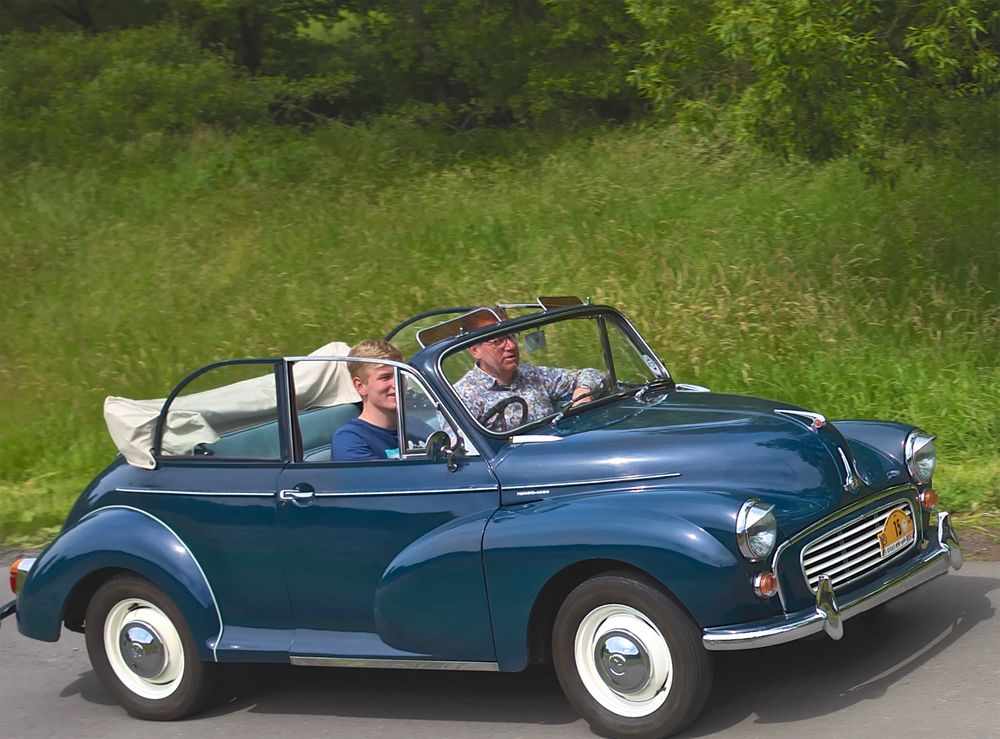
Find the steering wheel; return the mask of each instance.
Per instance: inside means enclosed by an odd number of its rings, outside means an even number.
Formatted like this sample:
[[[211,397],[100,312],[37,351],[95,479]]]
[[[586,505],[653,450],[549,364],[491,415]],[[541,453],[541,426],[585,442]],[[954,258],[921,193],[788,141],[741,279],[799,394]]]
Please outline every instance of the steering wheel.
[[[480,422],[486,427],[494,431],[503,431],[525,424],[528,419],[528,408],[526,400],[519,396],[510,396],[497,402],[480,415]],[[520,416],[516,424],[509,425],[505,413],[506,409],[516,404],[520,410]]]

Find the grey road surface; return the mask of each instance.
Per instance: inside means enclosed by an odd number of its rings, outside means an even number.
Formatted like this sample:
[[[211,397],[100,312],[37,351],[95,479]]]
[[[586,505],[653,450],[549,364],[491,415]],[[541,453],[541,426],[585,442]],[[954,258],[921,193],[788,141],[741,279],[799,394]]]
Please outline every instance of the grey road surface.
[[[227,674],[225,694],[210,710],[186,721],[166,724],[137,722],[112,703],[91,671],[82,636],[66,632],[59,642],[48,644],[24,639],[8,619],[0,633],[0,738],[7,739],[38,737],[238,737],[242,739],[282,736],[406,739],[449,737],[594,737],[587,725],[572,712],[549,669],[535,669],[519,674],[452,673],[246,666]],[[705,712],[683,737],[860,737],[876,739],[927,737],[1000,737],[1000,562],[975,562],[846,625],[844,638],[837,643],[821,636],[771,649],[716,655],[716,683]]]

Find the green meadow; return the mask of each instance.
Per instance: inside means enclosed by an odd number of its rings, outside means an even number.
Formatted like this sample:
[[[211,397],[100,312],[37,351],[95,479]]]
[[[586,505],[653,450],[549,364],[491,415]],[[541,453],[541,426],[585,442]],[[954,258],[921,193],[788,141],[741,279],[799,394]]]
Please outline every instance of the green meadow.
[[[560,137],[483,129],[450,136],[387,124],[325,125],[307,135],[267,128],[236,134],[205,129],[182,137],[154,134],[69,164],[31,164],[7,169],[0,182],[0,542],[23,543],[48,537],[86,483],[116,454],[101,418],[103,397],[162,398],[188,371],[221,358],[305,353],[329,341],[381,337],[400,320],[428,308],[572,293],[618,307],[628,314],[678,379],[725,391],[782,399],[836,418],[907,419],[938,435],[939,467],[936,483],[946,509],[968,513],[1000,510],[1000,197],[996,149],[963,154],[901,149],[891,152],[894,178],[872,183],[849,159],[817,164],[786,163],[733,146],[700,144],[665,126],[618,128]]]

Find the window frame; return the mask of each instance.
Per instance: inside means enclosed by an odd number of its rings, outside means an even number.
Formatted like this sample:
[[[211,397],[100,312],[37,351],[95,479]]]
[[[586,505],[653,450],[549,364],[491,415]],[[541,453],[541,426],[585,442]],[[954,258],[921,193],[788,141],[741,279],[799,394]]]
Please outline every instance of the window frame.
[[[599,340],[601,331],[606,332],[608,322],[614,324],[632,343],[640,358],[648,357],[651,362],[642,361],[653,373],[672,382],[672,376],[664,363],[652,349],[632,323],[625,315],[607,306],[593,306],[564,308],[557,314],[548,313],[507,320],[483,330],[476,330],[475,337],[466,338],[455,342],[437,355],[435,371],[461,413],[485,439],[492,441],[505,441],[516,435],[530,434],[546,424],[551,417],[544,417],[503,433],[486,428],[469,410],[449,379],[443,363],[450,357],[490,338],[509,333],[523,334],[553,324],[567,321],[591,319],[598,323]],[[605,348],[602,341],[601,351],[603,356]],[[660,372],[654,371],[653,364]]]
[[[152,456],[157,465],[196,462],[200,465],[209,464],[227,465],[240,464],[255,466],[268,466],[283,465],[288,463],[291,444],[287,424],[282,422],[287,415],[287,379],[284,375],[286,368],[282,360],[270,358],[247,358],[224,360],[209,364],[187,375],[171,392],[165,400],[157,419],[153,439]],[[195,380],[213,370],[229,365],[271,365],[271,375],[275,385],[276,406],[275,411],[275,420],[279,443],[279,457],[218,457],[214,455],[163,455],[162,443],[170,408],[178,396]]]
[[[483,457],[482,453],[475,445],[470,434],[457,422],[453,414],[437,395],[415,367],[406,363],[388,359],[331,355],[327,356],[303,356],[287,357],[282,360],[284,366],[287,420],[291,439],[291,454],[287,464],[300,465],[357,465],[411,462],[427,462],[425,454],[405,454],[401,434],[406,425],[403,416],[403,404],[399,401],[400,375],[403,371],[412,378],[434,405],[435,410],[442,415],[465,445],[465,457]],[[320,361],[357,362],[393,366],[397,393],[397,440],[400,444],[400,457],[395,459],[349,460],[305,460],[298,418],[299,412],[290,400],[295,394],[293,365],[303,361]]]

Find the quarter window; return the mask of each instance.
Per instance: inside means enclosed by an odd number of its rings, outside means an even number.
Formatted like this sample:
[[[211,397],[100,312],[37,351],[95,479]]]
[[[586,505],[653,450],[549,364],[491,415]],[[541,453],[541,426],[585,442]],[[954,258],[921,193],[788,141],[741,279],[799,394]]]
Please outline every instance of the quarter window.
[[[163,458],[177,457],[211,459],[280,460],[282,456],[277,409],[277,387],[274,361],[258,362],[233,362],[213,366],[187,382],[165,410],[159,454]]]

